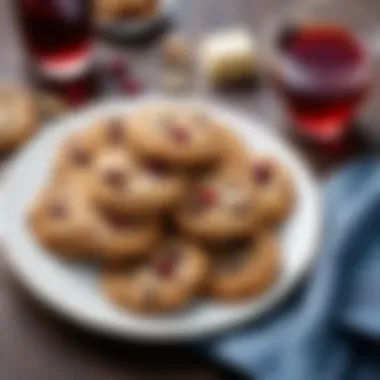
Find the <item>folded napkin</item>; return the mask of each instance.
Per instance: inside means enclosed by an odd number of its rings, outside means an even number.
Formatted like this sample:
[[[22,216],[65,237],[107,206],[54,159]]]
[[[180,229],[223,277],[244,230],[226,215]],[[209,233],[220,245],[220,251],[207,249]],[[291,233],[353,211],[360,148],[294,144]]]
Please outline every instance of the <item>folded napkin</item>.
[[[228,365],[251,379],[266,380],[380,380],[380,161],[371,158],[352,165],[332,178],[325,186],[325,204],[324,243],[311,275],[291,299],[260,322],[233,332],[200,343],[199,348],[223,365]]]

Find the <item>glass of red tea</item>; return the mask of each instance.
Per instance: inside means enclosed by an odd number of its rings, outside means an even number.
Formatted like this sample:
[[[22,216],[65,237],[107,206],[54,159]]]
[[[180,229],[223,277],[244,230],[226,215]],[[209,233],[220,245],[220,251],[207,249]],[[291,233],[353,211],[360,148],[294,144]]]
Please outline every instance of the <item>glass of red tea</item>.
[[[370,80],[370,59],[365,47],[356,35],[341,25],[313,22],[284,28],[277,41],[278,58],[275,76],[275,82],[289,115],[291,123],[296,127],[298,132],[317,141],[336,141],[343,135],[351,120],[368,93]]]
[[[90,66],[92,59],[93,31],[92,25],[93,21],[92,6],[93,0],[15,0],[14,4],[21,28],[23,39],[31,60],[32,67],[45,76],[59,79],[72,78],[83,73]]]

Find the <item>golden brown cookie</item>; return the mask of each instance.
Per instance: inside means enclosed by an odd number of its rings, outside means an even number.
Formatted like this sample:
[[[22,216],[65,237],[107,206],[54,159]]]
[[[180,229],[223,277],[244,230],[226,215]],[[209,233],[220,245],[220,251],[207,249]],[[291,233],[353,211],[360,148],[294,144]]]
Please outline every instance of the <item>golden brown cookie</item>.
[[[217,161],[220,155],[219,133],[217,122],[212,118],[208,116],[201,110],[176,106],[164,105],[144,107],[131,116],[130,127],[130,140],[137,153],[149,158],[158,159],[170,165],[177,165],[183,167],[191,167],[208,164]]]
[[[127,149],[127,119],[120,117],[110,117],[99,121],[85,129],[71,134],[63,143],[59,149],[54,169],[54,175],[59,180],[67,180],[88,183],[93,173],[94,164],[99,154],[106,149]]]
[[[38,125],[37,108],[30,93],[26,90],[21,88],[4,85],[0,85],[0,153],[8,152],[16,148],[29,139],[32,134],[36,131]]]
[[[174,310],[183,307],[191,301],[198,290],[202,285],[208,270],[208,260],[199,248],[185,241],[178,239],[174,239],[166,242],[153,252],[152,257],[146,261],[122,268],[109,268],[104,272],[103,281],[104,291],[108,298],[118,305],[130,308],[138,312],[160,312]]]
[[[117,210],[139,215],[146,214],[153,214],[171,209],[177,205],[184,195],[186,188],[186,179],[183,174],[168,165],[157,160],[140,160],[131,153],[118,149],[104,151],[95,162],[93,180],[91,187],[92,196],[96,203],[112,210]]]
[[[262,225],[262,211],[257,199],[256,194],[250,183],[249,178],[236,171],[226,171],[212,176],[207,176],[197,182],[189,189],[185,198],[178,210],[176,217],[177,222],[179,226],[185,233],[197,238],[209,240],[226,240],[237,237],[248,236],[260,229]]]
[[[75,258],[87,258],[100,260],[106,262],[121,262],[144,256],[157,244],[161,237],[161,227],[157,219],[148,219],[138,216],[134,217],[102,209],[93,205],[87,194],[87,188],[74,181],[60,181],[50,185],[40,193],[33,204],[28,216],[29,226],[34,234],[43,246],[66,257]]]
[[[113,21],[118,19],[122,13],[122,0],[95,0],[95,5],[96,17],[98,21]]]
[[[278,247],[275,238],[266,232],[248,240],[241,240],[207,247],[211,260],[210,271],[207,279],[206,288],[206,292],[213,297],[222,300],[229,300],[233,301],[253,296],[258,296],[270,288],[278,277],[281,265],[281,261]]]
[[[92,209],[84,193],[78,187],[60,184],[52,184],[39,193],[34,202],[28,215],[28,224],[31,230],[40,243],[49,250],[60,254],[64,257],[75,259],[90,258],[96,257],[100,244],[99,235],[96,230],[95,217]]]

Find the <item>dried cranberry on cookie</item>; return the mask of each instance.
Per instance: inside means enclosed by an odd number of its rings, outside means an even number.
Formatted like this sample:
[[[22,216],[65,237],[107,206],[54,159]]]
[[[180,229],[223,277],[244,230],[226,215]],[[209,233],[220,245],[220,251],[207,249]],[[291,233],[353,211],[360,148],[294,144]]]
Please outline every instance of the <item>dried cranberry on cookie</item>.
[[[147,107],[139,110],[131,117],[130,134],[131,142],[137,152],[143,156],[155,159],[159,159],[164,162],[171,165],[177,165],[183,167],[192,167],[202,165],[206,165],[219,159],[221,152],[219,141],[219,130],[217,122],[203,111],[197,109],[178,106],[163,105]]]

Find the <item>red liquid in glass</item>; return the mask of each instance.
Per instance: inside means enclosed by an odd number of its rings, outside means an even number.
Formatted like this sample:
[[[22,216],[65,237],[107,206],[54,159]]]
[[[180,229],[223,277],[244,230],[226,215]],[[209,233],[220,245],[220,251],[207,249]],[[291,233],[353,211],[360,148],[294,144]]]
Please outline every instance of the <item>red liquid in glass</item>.
[[[73,62],[83,60],[89,54],[92,34],[92,0],[17,0],[17,11],[21,25],[26,46],[34,62],[38,66],[42,66],[42,70],[62,70],[67,69],[69,64],[73,64]]]
[[[342,27],[326,26],[307,26],[296,28],[290,31],[280,40],[281,66],[278,84],[282,95],[290,113],[290,117],[300,131],[305,134],[321,140],[331,140],[340,136],[367,92],[369,79],[369,70],[367,57],[362,47],[355,37]]]

